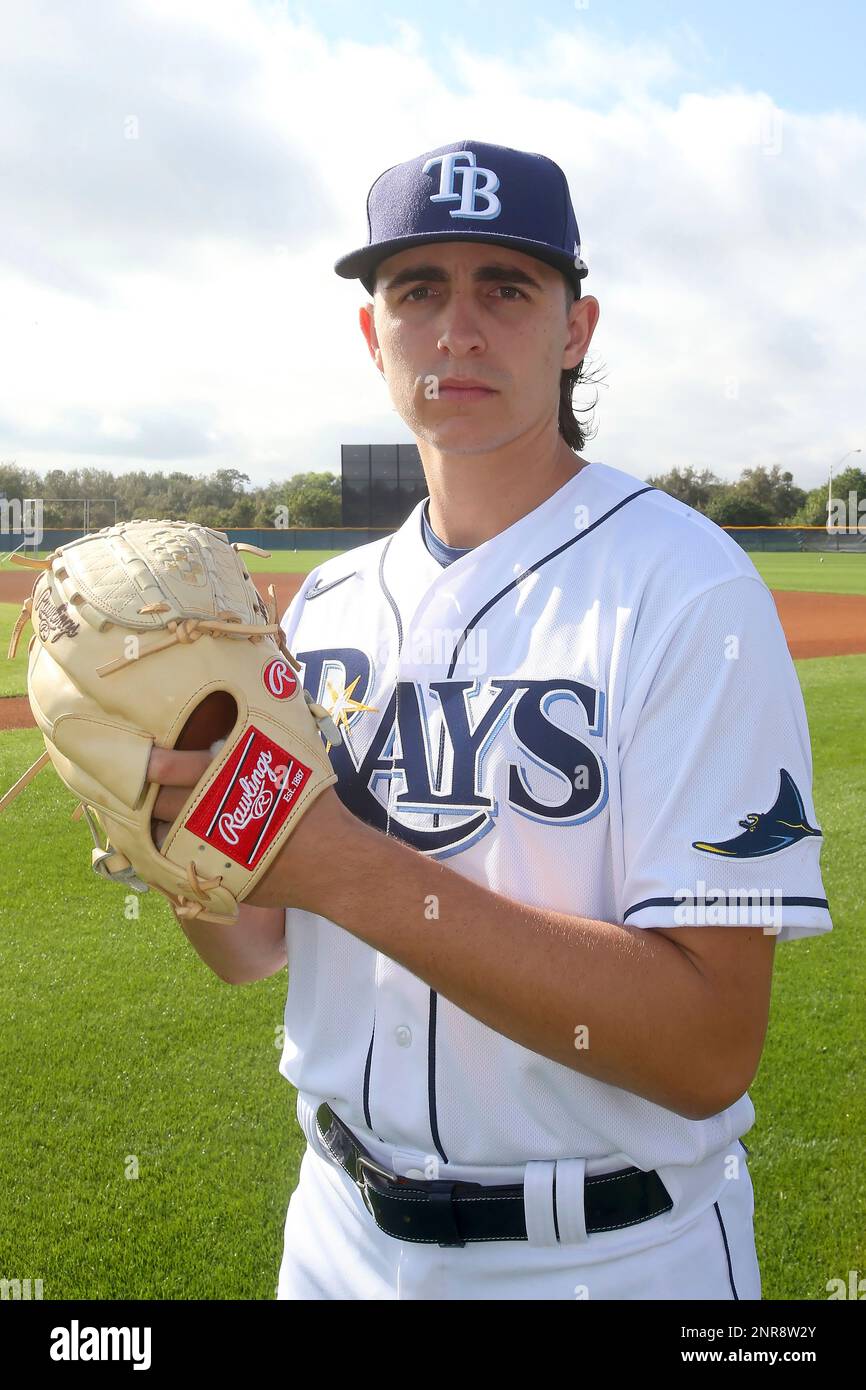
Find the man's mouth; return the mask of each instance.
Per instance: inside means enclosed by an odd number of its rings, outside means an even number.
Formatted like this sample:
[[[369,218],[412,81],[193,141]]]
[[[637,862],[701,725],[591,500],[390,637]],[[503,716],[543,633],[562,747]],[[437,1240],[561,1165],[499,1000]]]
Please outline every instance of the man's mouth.
[[[482,400],[497,394],[494,389],[475,379],[450,378],[440,381],[438,385],[438,398],[443,399],[449,399],[465,401]]]

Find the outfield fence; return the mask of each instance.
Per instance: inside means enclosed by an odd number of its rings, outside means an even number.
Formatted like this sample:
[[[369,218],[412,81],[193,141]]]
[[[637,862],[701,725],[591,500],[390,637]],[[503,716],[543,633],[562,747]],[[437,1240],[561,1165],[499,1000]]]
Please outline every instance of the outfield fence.
[[[271,551],[348,550],[385,537],[393,533],[393,528],[238,528],[216,528],[224,531],[232,542],[245,542]],[[42,551],[49,551],[79,538],[88,533],[82,529],[45,528],[37,548]],[[26,548],[22,543],[22,536],[18,533],[0,534],[0,553],[33,548],[28,541]]]
[[[723,527],[746,551],[802,551],[827,552],[834,551],[866,554],[866,524],[862,531],[853,527],[846,529],[836,528],[829,530],[826,526],[804,527],[779,526]]]
[[[798,552],[846,552],[866,555],[866,522],[861,529],[828,529],[824,527],[759,526],[722,528],[747,551]],[[232,542],[245,542],[271,551],[348,550],[383,538],[393,533],[394,528],[333,528],[214,528],[224,530]],[[87,534],[86,530],[52,528],[44,531],[37,548],[42,551],[49,551]],[[28,542],[26,548],[19,533],[0,534],[0,553],[33,548]]]

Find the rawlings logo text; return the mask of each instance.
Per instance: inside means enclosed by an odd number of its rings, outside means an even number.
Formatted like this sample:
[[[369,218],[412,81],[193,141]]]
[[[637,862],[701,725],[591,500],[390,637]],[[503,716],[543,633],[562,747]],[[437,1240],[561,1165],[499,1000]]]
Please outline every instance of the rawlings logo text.
[[[279,835],[303,794],[304,789],[313,771],[254,725],[250,725],[244,732],[224,765],[185,824],[191,832],[235,862],[250,870],[258,864]]]
[[[38,618],[37,629],[40,640],[45,643],[53,631],[50,639],[53,644],[62,634],[72,638],[79,632],[79,624],[69,617],[66,604],[55,605],[49,593],[45,591],[35,606],[35,611]]]
[[[240,834],[252,821],[264,819],[270,811],[276,795],[288,787],[293,789],[303,778],[303,771],[298,768],[293,779],[287,779],[288,768],[283,765],[272,767],[272,754],[268,751],[262,751],[249,777],[240,776],[239,781],[242,791],[237,807],[219,817],[219,830],[226,842],[233,845],[238,843]],[[278,789],[276,793],[267,786],[267,782]]]

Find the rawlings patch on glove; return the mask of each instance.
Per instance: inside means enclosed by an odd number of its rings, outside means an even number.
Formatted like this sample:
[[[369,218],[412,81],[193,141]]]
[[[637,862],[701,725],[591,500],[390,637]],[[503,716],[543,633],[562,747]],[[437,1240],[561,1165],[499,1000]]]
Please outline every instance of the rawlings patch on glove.
[[[195,523],[135,520],[107,528],[60,547],[45,561],[21,561],[42,571],[14,629],[8,655],[13,656],[25,623],[32,620],[28,672],[28,699],[47,750],[0,802],[1,810],[49,760],[77,799],[93,836],[92,867],[101,876],[145,892],[149,885],[168,898],[180,915],[221,923],[235,922],[239,905],[263,876],[303,814],[321,792],[336,781],[322,738],[335,745],[342,740],[327,711],[312,701],[299,680],[300,667],[283,643],[272,585],[267,605],[258,593],[237,551],[257,547],[232,545],[224,533]],[[225,740],[158,849],[151,836],[151,817],[159,786],[145,780],[152,747],[206,747]]]

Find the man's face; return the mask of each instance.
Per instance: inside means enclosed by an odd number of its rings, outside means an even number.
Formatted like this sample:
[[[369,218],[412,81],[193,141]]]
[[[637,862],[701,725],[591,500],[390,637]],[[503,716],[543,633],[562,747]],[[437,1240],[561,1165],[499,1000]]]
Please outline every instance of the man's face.
[[[575,366],[585,354],[599,313],[596,299],[586,296],[567,310],[566,284],[561,272],[521,252],[489,244],[444,241],[404,250],[379,263],[373,306],[361,309],[361,325],[375,362],[384,375],[395,408],[415,436],[448,453],[490,452],[557,419],[561,372]],[[449,378],[471,379],[489,388],[485,394],[459,392],[445,385]]]

